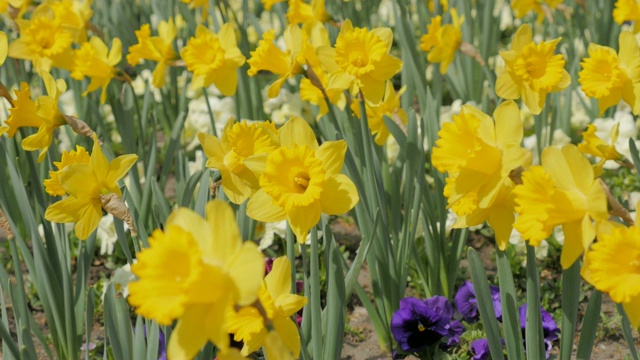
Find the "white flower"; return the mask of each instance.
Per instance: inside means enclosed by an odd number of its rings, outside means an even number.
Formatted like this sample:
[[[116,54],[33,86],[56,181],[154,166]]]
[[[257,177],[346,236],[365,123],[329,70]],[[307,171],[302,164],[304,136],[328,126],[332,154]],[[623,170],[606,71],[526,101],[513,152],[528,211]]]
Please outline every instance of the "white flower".
[[[103,284],[103,290],[101,298],[104,303],[104,298],[109,284],[113,283],[116,293],[121,293],[124,298],[127,298],[129,293],[128,288],[128,283],[136,279],[135,275],[132,273],[130,264],[123,265],[123,267],[116,269],[112,275],[111,279]],[[133,262],[134,264],[138,261],[134,258]]]
[[[134,91],[135,95],[140,96],[144,95],[148,85],[156,103],[162,102],[162,98],[160,89],[156,88],[153,84],[153,77],[152,72],[148,69],[143,69],[140,73],[136,78],[131,84]]]
[[[514,246],[517,253],[522,256],[522,266],[525,267],[527,263],[525,253],[526,255],[526,243],[519,232],[515,229],[513,229],[509,239],[509,243]],[[548,255],[548,251],[549,245],[546,240],[542,240],[540,244],[535,247],[535,255],[537,260],[544,260]]]
[[[97,231],[97,237],[100,242],[100,255],[112,255],[114,250],[114,246],[117,241],[118,237],[115,229],[113,215],[107,214],[101,218]]]
[[[635,192],[631,192],[628,196],[628,206],[630,211],[632,210],[636,210],[637,208],[638,203],[640,200],[640,192],[634,191]]]
[[[191,150],[200,145],[197,137],[198,132],[212,133],[210,114],[205,96],[201,96],[190,101],[188,105],[188,113],[183,127],[182,140],[189,152]],[[221,99],[215,96],[209,95],[208,101],[215,123],[217,137],[221,136],[225,125],[235,112],[235,104],[232,97],[225,97]]]

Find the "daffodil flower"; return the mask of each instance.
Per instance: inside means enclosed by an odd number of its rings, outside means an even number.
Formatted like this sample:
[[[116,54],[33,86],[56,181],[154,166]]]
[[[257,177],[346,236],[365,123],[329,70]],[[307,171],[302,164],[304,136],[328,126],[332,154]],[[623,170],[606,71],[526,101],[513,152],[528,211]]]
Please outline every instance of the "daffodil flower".
[[[613,12],[613,17],[614,21],[620,25],[624,24],[623,23],[632,21],[635,22],[634,27],[634,32],[638,32],[639,28],[640,12],[640,1],[636,0],[617,0]]]
[[[38,97],[35,101],[31,100],[31,95],[29,85],[23,81],[20,90],[15,90],[16,97],[13,102],[13,107],[9,109],[10,115],[6,122],[9,137],[13,137],[20,127],[34,127],[38,128],[38,132],[23,139],[22,144],[23,149],[30,151],[40,150],[38,157],[38,162],[43,161],[46,155],[48,149],[53,139],[53,131],[57,128],[67,123],[58,107],[58,99],[62,93],[66,91],[66,85],[63,79],[55,80],[47,71],[41,74],[48,95]]]
[[[304,243],[309,230],[319,222],[322,213],[337,215],[351,210],[360,199],[354,184],[346,175],[340,174],[343,164],[347,146],[344,140],[324,142],[320,147],[311,128],[302,118],[293,117],[279,130],[280,148],[270,153],[266,161],[266,166],[259,180],[261,188],[250,198],[247,207],[247,215],[261,222],[276,222],[288,219],[299,243]]]
[[[588,48],[589,58],[584,58],[581,63],[582,69],[579,73],[579,80],[582,90],[587,96],[598,99],[598,109],[601,116],[607,108],[617,105],[622,99],[631,106],[633,114],[638,114],[640,110],[640,96],[636,95],[640,92],[640,49],[634,35],[630,32],[621,32],[619,38],[619,51],[617,55],[612,48],[591,43]]]
[[[592,166],[575,145],[566,145],[561,149],[554,147],[548,147],[543,150],[541,157],[541,166],[533,166],[522,173],[522,184],[513,189],[516,205],[515,209],[518,214],[514,227],[530,245],[536,246],[543,240],[550,236],[556,226],[562,226],[565,237],[564,245],[561,256],[561,264],[564,269],[568,269],[589,246],[596,236],[594,220],[606,220],[608,216],[606,195],[598,179],[594,179],[594,174]]]
[[[348,18],[343,24],[336,40],[335,47],[321,46],[316,51],[323,68],[330,74],[327,90],[336,89],[344,90],[349,89],[354,96],[361,90],[366,100],[372,103],[379,103],[383,99],[386,87],[386,82],[401,70],[403,62],[389,54],[393,40],[393,35],[390,28],[377,28],[372,30],[354,27]]]
[[[101,103],[105,103],[107,94],[106,90],[109,83],[116,76],[116,70],[115,66],[119,63],[122,57],[122,44],[119,38],[112,39],[111,49],[109,49],[103,41],[98,37],[92,37],[89,42],[85,42],[75,53],[75,60],[73,69],[71,73],[71,77],[77,80],[81,80],[85,77],[91,78],[90,84],[82,95],[85,96],[89,93],[101,88],[102,90],[100,98]]]
[[[291,284],[290,260],[285,256],[277,258],[274,262],[272,270],[266,276],[258,294],[258,298],[266,317],[254,306],[242,307],[238,311],[230,310],[227,330],[231,333],[235,334],[234,339],[244,343],[241,354],[246,356],[262,347],[269,339],[268,323],[282,340],[288,351],[294,358],[298,357],[300,350],[300,338],[297,327],[291,317],[307,303],[307,297],[290,294]],[[270,356],[273,354],[267,354],[268,358],[281,358]]]
[[[74,56],[72,47],[73,37],[67,27],[59,20],[52,16],[43,16],[37,16],[29,20],[23,19],[15,20],[20,30],[20,37],[9,44],[8,52],[8,56],[12,58],[27,60],[32,61],[35,71],[39,73],[50,71],[53,66],[67,70],[71,70],[74,64]]]
[[[461,28],[465,16],[459,17],[456,9],[451,9],[452,24],[441,25],[442,17],[438,16],[434,17],[431,22],[427,27],[427,33],[421,37],[421,42],[420,46],[421,50],[428,52],[427,60],[432,63],[441,63],[440,70],[441,74],[445,74],[449,66],[453,61],[456,52],[462,43],[462,35]]]
[[[57,172],[57,181],[62,189],[70,196],[49,206],[45,213],[45,219],[52,222],[65,223],[75,222],[75,234],[81,240],[85,240],[98,226],[102,217],[102,203],[101,196],[114,194],[118,197],[122,197],[122,193],[117,183],[137,161],[137,155],[133,154],[123,155],[108,161],[101,149],[97,136],[94,135],[94,143],[89,162],[80,162],[67,164]],[[83,151],[77,148],[78,153]]]
[[[432,160],[434,167],[439,171],[448,173],[444,193],[448,200],[448,205],[458,216],[453,228],[461,228],[481,224],[487,220],[495,231],[497,246],[504,251],[509,240],[515,218],[513,196],[511,192],[516,185],[509,175],[515,170],[528,167],[531,163],[531,153],[522,147],[523,127],[518,106],[512,101],[507,101],[498,106],[494,113],[495,123],[492,118],[474,107],[467,105],[463,106],[459,116],[453,116],[453,123],[444,123],[438,134],[439,138],[433,151]]]
[[[598,290],[608,294],[613,301],[622,305],[632,325],[636,330],[640,325],[640,284],[637,280],[640,276],[640,270],[638,263],[640,256],[640,228],[636,226],[626,227],[618,223],[609,221],[599,222],[597,228],[597,237],[598,241],[591,245],[590,249],[585,252],[584,265],[580,272],[583,278]],[[640,219],[636,217],[635,223],[639,224]]]
[[[202,25],[197,26],[195,37],[190,38],[187,44],[180,53],[189,71],[194,73],[191,85],[191,89],[198,89],[214,84],[223,95],[232,96],[236,92],[238,80],[238,68],[244,64],[245,58],[238,48],[234,30],[232,24],[227,23],[221,27],[217,34]]]
[[[604,164],[607,160],[615,160],[617,161],[623,159],[623,156],[616,150],[615,145],[618,139],[620,123],[618,121],[611,130],[611,143],[607,144],[596,135],[597,128],[594,124],[589,124],[586,131],[582,132],[583,142],[577,145],[580,151],[586,154],[601,158],[601,159],[594,167],[595,176],[597,177],[601,175]]]
[[[301,54],[303,42],[303,35],[301,29],[296,25],[288,25],[284,32],[284,38],[286,46],[286,52],[278,48],[274,43],[275,35],[274,31],[270,30],[264,33],[262,41],[261,39],[256,50],[251,52],[251,57],[247,62],[250,66],[248,73],[249,76],[255,76],[260,70],[265,70],[278,75],[278,79],[270,85],[267,91],[267,96],[271,98],[277,97],[284,82],[298,74],[302,73],[302,69],[299,57]]]
[[[226,314],[229,308],[235,306],[246,306],[255,302],[264,276],[264,258],[254,242],[249,241],[243,242],[231,206],[219,200],[212,200],[206,206],[206,219],[189,209],[183,208],[174,211],[167,220],[163,230],[155,230],[149,238],[150,247],[138,253],[138,262],[132,265],[132,270],[139,280],[130,283],[128,301],[135,309],[136,313],[166,326],[177,320],[177,324],[170,337],[167,352],[170,359],[192,359],[209,340],[223,353],[239,354],[229,347],[229,338],[226,327]]]
[[[505,99],[517,99],[522,97],[524,103],[533,114],[540,114],[545,103],[547,94],[565,89],[572,82],[568,72],[564,69],[565,61],[560,54],[553,55],[560,38],[549,41],[544,41],[537,44],[533,42],[532,27],[525,23],[516,32],[513,37],[510,50],[501,51],[500,55],[505,60],[505,69],[497,78],[495,89],[498,96]]]
[[[273,122],[254,122],[249,125],[246,121],[235,124],[233,119],[229,119],[224,129],[220,139],[212,135],[199,133],[198,138],[208,159],[206,165],[210,168],[218,169],[222,176],[222,189],[231,202],[238,204],[243,202],[259,188],[259,179],[261,172],[264,168],[268,154],[276,150],[279,142],[278,133]]]
[[[177,55],[173,48],[173,42],[176,36],[176,28],[172,18],[170,21],[161,21],[158,27],[158,36],[152,37],[149,24],[145,24],[138,30],[135,33],[138,40],[138,44],[129,47],[129,53],[127,56],[127,61],[130,65],[135,66],[143,59],[151,60],[157,62],[156,67],[153,72],[153,85],[158,88],[163,87],[165,80],[165,72],[166,66],[170,64],[176,59]]]

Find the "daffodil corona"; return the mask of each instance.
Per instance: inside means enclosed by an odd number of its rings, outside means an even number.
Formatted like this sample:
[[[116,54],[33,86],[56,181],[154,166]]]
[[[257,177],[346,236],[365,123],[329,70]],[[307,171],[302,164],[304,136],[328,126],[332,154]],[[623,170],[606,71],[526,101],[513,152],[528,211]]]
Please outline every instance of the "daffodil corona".
[[[560,54],[553,55],[560,38],[549,41],[543,41],[538,44],[533,42],[532,27],[525,23],[516,32],[513,37],[510,50],[499,52],[505,63],[505,70],[498,76],[496,84],[496,94],[500,97],[506,99],[517,99],[522,97],[524,103],[533,114],[540,114],[545,103],[547,94],[565,89],[572,82],[568,72],[564,69],[565,61]]]
[[[518,107],[513,101],[508,101],[498,106],[494,113],[495,120],[472,106],[463,106],[459,116],[454,116],[454,123],[445,123],[438,134],[439,138],[433,151],[432,160],[434,167],[443,173],[448,172],[447,184],[444,190],[449,206],[459,217],[453,227],[459,228],[481,224],[487,220],[496,233],[496,241],[500,249],[505,249],[511,234],[515,217],[512,190],[516,185],[510,177],[512,171],[529,166],[531,162],[531,153],[520,146],[523,136],[523,127]]]
[[[337,215],[347,212],[353,208],[360,199],[354,184],[347,176],[340,174],[343,164],[347,146],[344,140],[325,142],[319,147],[312,129],[304,119],[293,117],[279,130],[280,147],[267,156],[265,169],[260,178],[260,189],[250,199],[247,206],[247,214],[255,220],[266,222],[277,222],[287,219],[299,242],[304,243],[309,230],[318,223],[323,212],[330,215]]]

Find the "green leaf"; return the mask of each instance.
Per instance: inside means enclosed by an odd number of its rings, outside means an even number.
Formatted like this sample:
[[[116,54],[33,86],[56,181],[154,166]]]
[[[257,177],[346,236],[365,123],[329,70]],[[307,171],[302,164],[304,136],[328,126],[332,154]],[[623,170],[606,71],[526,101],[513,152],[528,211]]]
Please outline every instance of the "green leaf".
[[[587,360],[591,358],[591,354],[595,340],[599,319],[600,321],[600,313],[602,301],[602,293],[594,289],[590,297],[585,313],[582,324],[576,358],[578,360]]]
[[[484,269],[478,254],[473,248],[469,248],[467,252],[467,256],[469,263],[469,269],[474,287],[481,319],[488,339],[491,356],[494,359],[502,359],[504,358],[500,332],[494,309],[489,286]]]
[[[502,311],[502,318],[504,329],[504,333],[508,359],[524,359],[524,354],[522,334],[520,323],[516,292],[512,275],[510,262],[507,255],[504,251],[497,250],[497,263]]]

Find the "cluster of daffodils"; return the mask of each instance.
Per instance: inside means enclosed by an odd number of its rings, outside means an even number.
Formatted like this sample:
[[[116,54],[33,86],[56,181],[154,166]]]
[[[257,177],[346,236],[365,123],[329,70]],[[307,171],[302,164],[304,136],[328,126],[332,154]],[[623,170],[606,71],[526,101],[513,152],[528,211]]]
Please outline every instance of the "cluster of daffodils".
[[[559,39],[534,43],[531,26],[525,24],[515,32],[509,50],[499,52],[505,63],[504,71],[498,75],[495,90],[498,96],[508,100],[497,106],[493,118],[466,104],[451,122],[443,124],[431,158],[434,167],[448,176],[444,194],[448,200],[448,206],[458,217],[454,227],[466,227],[488,222],[494,229],[498,248],[504,249],[514,228],[531,246],[538,246],[561,226],[565,237],[560,261],[564,270],[570,267],[584,255],[583,277],[601,291],[609,293],[616,302],[622,303],[634,326],[640,325],[640,288],[625,286],[637,275],[639,237],[634,226],[626,227],[608,219],[615,215],[632,226],[633,221],[612,196],[600,176],[605,162],[609,160],[624,164],[625,158],[615,149],[620,123],[611,128],[611,144],[597,136],[597,127],[591,123],[583,133],[583,142],[578,145],[551,146],[542,150],[539,164],[533,164],[530,151],[522,147],[523,127],[519,108],[513,100],[520,99],[533,114],[541,114],[547,94],[567,88],[571,81],[562,55],[554,54]],[[619,41],[620,51],[592,43],[588,49],[589,57],[583,59],[579,79],[584,95],[597,99],[600,113],[624,100],[635,115],[640,111],[637,94],[640,83],[640,50],[636,39],[631,32],[621,32]],[[628,254],[620,269],[620,254]],[[593,165],[589,158],[597,158]],[[617,264],[615,272],[610,264]]]
[[[252,241],[243,242],[236,224],[232,207],[218,199],[207,203],[205,219],[188,208],[181,208],[173,212],[167,220],[164,229],[154,231],[149,240],[150,247],[139,253],[137,262],[130,269],[139,279],[129,284],[128,302],[136,308],[136,313],[168,326],[177,320],[177,324],[170,337],[167,349],[168,357],[174,359],[192,359],[209,340],[218,347],[218,359],[241,359],[263,346],[267,357],[277,359],[296,359],[300,351],[300,338],[296,325],[290,317],[306,304],[306,298],[291,293],[290,261],[285,257],[277,258],[270,273],[265,277],[265,258]],[[229,333],[246,345],[240,350],[230,347]]]
[[[222,178],[222,188],[226,196],[233,202],[239,204],[247,200],[247,215],[256,220],[263,222],[276,222],[287,220],[299,242],[304,243],[310,229],[318,223],[322,213],[333,215],[345,213],[352,209],[360,199],[355,186],[346,175],[340,173],[344,162],[347,146],[345,140],[327,141],[320,146],[311,127],[302,118],[291,118],[279,130],[270,122],[235,123],[231,119],[227,124],[220,138],[204,133],[198,135],[208,160],[206,166],[220,171]]]

